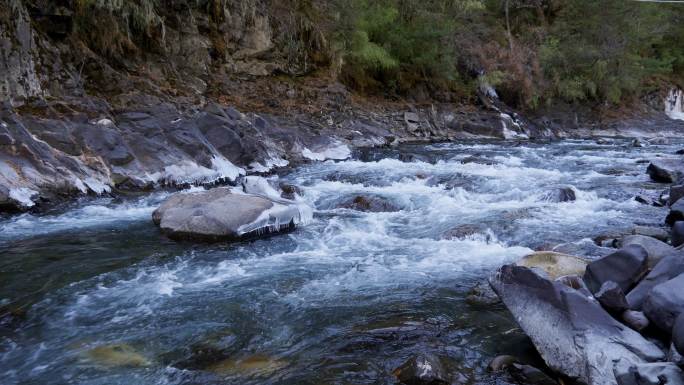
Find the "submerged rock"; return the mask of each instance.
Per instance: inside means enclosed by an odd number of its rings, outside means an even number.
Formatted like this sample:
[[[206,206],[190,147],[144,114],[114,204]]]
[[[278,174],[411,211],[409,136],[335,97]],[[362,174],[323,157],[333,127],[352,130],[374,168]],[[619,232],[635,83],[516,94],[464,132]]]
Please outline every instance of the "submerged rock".
[[[642,337],[639,333],[625,327],[608,314],[599,304],[580,292],[559,283],[550,281],[526,267],[511,265],[502,266],[490,279],[490,282],[518,323],[530,338],[545,361],[550,368],[580,382],[591,385],[615,384],[614,363],[622,359],[635,364],[639,364],[663,359],[665,355],[657,346]]]
[[[597,293],[605,282],[614,281],[623,292],[628,292],[639,280],[646,272],[648,267],[647,264],[648,261],[646,252],[643,247],[636,245],[630,245],[614,253],[592,262],[588,264],[585,272],[583,278],[589,289],[593,293]]]
[[[277,200],[262,196],[234,193],[228,188],[215,188],[207,191],[175,194],[162,203],[153,213],[153,220],[170,238],[214,241],[243,239],[291,229],[311,219],[311,210],[307,206],[286,200]]]
[[[343,208],[365,212],[395,212],[401,209],[392,203],[392,202],[385,198],[377,196],[358,195],[350,199],[339,204],[337,208]]]
[[[421,354],[410,359],[393,371],[393,375],[397,378],[400,383],[407,385],[444,385],[449,384],[445,371],[438,357],[431,354]]]
[[[485,226],[476,224],[463,224],[455,227],[444,232],[441,237],[443,239],[462,239],[472,237],[481,234],[487,242],[491,240],[491,235],[487,233],[487,229]]]
[[[681,274],[676,277],[656,286],[651,290],[643,304],[643,311],[652,323],[665,332],[670,333],[678,316],[684,312],[684,274]]]
[[[103,345],[93,348],[86,353],[87,358],[94,363],[105,366],[114,367],[141,367],[148,366],[151,364],[149,360],[128,344],[120,343],[119,344]]]
[[[637,310],[641,309],[643,303],[653,288],[660,284],[665,282],[683,273],[684,273],[684,254],[680,252],[664,258],[650,271],[646,277],[639,282],[637,286],[628,293],[626,297],[631,309]]]
[[[254,355],[237,359],[228,359],[220,361],[207,367],[206,370],[222,376],[231,376],[235,375],[246,376],[258,376],[256,377],[268,376],[284,368],[288,365],[287,361],[263,355]]]
[[[498,296],[491,287],[487,281],[477,283],[473,288],[468,291],[466,298],[466,302],[472,305],[481,306],[489,306],[502,302]]]
[[[542,196],[540,200],[549,202],[553,202],[558,203],[563,202],[576,201],[576,194],[574,190],[570,187],[559,187],[547,192]]]
[[[522,266],[543,271],[547,275],[552,279],[555,279],[562,276],[573,275],[580,275],[584,273],[588,262],[581,258],[569,255],[553,252],[543,251],[531,254],[524,257],[515,264],[518,266]]]
[[[513,363],[508,370],[511,374],[513,378],[523,384],[536,385],[557,385],[558,383],[541,370],[532,366],[528,365]]]

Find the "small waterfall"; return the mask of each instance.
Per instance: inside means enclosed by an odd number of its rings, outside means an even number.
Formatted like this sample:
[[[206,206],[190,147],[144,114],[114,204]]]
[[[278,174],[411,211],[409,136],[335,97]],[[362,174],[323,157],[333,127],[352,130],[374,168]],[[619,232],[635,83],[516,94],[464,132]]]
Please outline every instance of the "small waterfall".
[[[678,88],[674,88],[670,90],[665,101],[665,112],[671,119],[684,120],[684,111],[682,107],[684,95],[684,92]]]

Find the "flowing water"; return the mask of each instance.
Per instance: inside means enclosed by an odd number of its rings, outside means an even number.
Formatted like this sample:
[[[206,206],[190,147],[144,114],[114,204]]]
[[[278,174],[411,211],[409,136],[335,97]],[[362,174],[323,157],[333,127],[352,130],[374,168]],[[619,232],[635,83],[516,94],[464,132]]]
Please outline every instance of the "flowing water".
[[[488,361],[499,353],[530,355],[532,346],[501,305],[475,307],[464,300],[469,289],[500,265],[514,260],[541,246],[629,230],[636,224],[659,225],[666,211],[636,202],[633,197],[642,191],[656,196],[664,186],[650,183],[642,160],[674,152],[676,145],[631,148],[626,140],[603,146],[583,140],[557,143],[470,142],[407,146],[396,149],[366,151],[350,161],[316,163],[299,168],[279,178],[302,187],[302,200],[316,209],[313,222],[290,233],[244,243],[199,245],[168,241],[153,225],[149,215],[167,193],[117,201],[110,199],[89,200],[40,215],[25,214],[0,220],[0,304],[14,313],[0,324],[0,383],[12,384],[394,384],[391,370],[415,353],[430,352],[439,355],[456,383],[501,383],[501,379],[485,372]],[[336,207],[359,194],[383,197],[401,209],[395,212],[367,213]],[[548,200],[548,192],[558,187],[573,187],[577,201],[559,203]],[[459,225],[476,225],[477,233],[454,239],[442,239],[442,233]]]

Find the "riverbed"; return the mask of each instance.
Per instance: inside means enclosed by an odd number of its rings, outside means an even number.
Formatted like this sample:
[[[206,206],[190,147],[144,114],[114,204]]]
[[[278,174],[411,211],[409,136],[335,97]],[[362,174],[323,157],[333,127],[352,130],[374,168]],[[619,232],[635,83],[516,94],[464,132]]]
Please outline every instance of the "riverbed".
[[[627,139],[598,144],[592,141],[568,140],[554,143],[515,142],[460,142],[357,151],[352,160],[306,164],[278,177],[278,181],[302,187],[298,199],[314,208],[314,220],[292,232],[250,242],[202,244],[169,241],[151,222],[151,213],[170,192],[123,198],[91,198],[39,214],[24,214],[0,219],[0,305],[15,312],[0,325],[0,379],[6,384],[395,384],[391,371],[415,353],[428,352],[440,357],[455,383],[504,383],[485,369],[490,359],[499,354],[514,354],[534,360],[534,348],[502,305],[480,306],[465,301],[469,290],[499,266],[542,248],[603,235],[630,232],[635,225],[660,226],[667,211],[633,200],[638,193],[656,197],[664,186],[649,181],[644,160],[675,153],[678,144],[632,147]],[[382,197],[399,211],[363,212],[337,206],[359,195]],[[576,200],[559,203],[551,198],[558,187],[573,190]],[[448,240],[442,235],[457,227],[477,230]]]

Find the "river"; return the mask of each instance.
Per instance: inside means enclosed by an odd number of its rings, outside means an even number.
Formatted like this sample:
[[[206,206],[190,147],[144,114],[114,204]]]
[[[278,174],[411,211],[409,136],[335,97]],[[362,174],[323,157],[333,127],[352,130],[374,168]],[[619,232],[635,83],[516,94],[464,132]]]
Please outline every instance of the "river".
[[[505,383],[485,370],[490,359],[500,353],[534,357],[532,346],[502,305],[474,306],[465,301],[468,291],[501,264],[515,260],[540,247],[611,233],[628,232],[636,225],[660,225],[666,210],[636,202],[633,197],[642,191],[655,196],[664,187],[650,182],[641,160],[675,152],[675,144],[632,148],[626,139],[600,145],[590,141],[568,140],[554,143],[472,142],[407,146],[358,152],[353,160],[308,164],[281,176],[279,180],[302,186],[302,201],[314,207],[314,220],[293,232],[251,242],[228,244],[176,243],[165,238],[151,222],[151,213],[168,192],[135,197],[87,199],[40,214],[24,214],[0,219],[0,304],[18,314],[0,325],[0,383],[13,384],[395,384],[391,371],[415,353],[432,352],[441,358],[456,383]],[[336,206],[360,193],[383,197],[401,210],[394,212],[360,212]],[[561,203],[548,200],[549,192],[558,187],[571,187],[577,200]],[[461,224],[480,230],[459,239],[442,239],[442,234]]]

